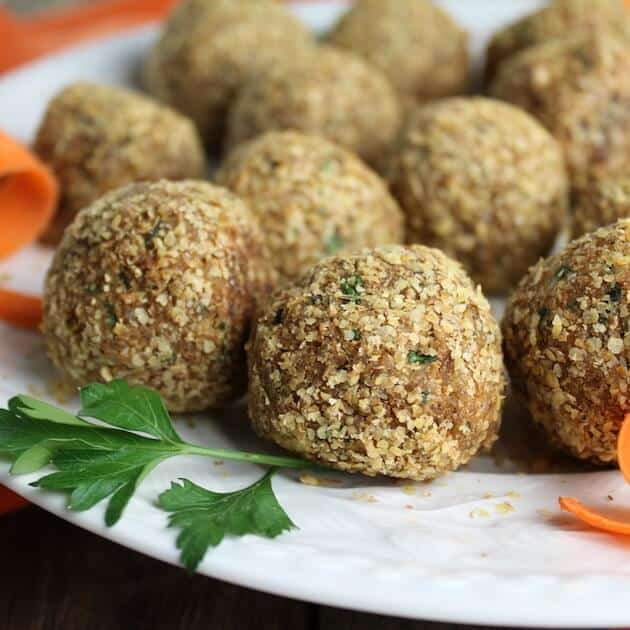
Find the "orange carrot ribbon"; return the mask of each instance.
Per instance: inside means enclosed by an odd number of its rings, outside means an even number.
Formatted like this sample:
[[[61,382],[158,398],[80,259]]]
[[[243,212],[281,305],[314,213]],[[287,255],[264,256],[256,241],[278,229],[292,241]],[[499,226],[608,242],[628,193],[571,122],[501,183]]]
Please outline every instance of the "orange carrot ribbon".
[[[39,160],[24,147],[0,130],[0,258],[6,257],[37,239],[49,223],[55,210],[58,194],[58,188],[55,178]]]
[[[8,11],[0,9],[0,36],[2,36],[2,46],[0,50],[0,72],[83,41],[113,33],[163,17],[175,4],[175,0],[103,0],[95,3],[87,3],[82,6],[64,10],[51,11],[39,16],[22,20],[13,17]]]
[[[26,295],[16,292],[4,289],[0,289],[0,319],[12,325],[32,330],[37,330],[40,324],[42,317],[42,300],[38,297]]]
[[[588,507],[575,498],[570,498],[560,497],[559,502],[561,509],[572,514],[580,520],[594,528],[610,533],[630,536],[630,521],[619,520],[608,516],[594,509]],[[627,414],[621,429],[618,440],[618,460],[621,471],[626,481],[630,484],[630,414]]]
[[[56,180],[47,168],[27,149],[0,131],[0,258],[8,256],[39,237],[50,221],[55,210],[58,196],[58,188]],[[40,324],[42,307],[40,299],[7,290],[0,290],[0,319],[14,325],[32,329]]]

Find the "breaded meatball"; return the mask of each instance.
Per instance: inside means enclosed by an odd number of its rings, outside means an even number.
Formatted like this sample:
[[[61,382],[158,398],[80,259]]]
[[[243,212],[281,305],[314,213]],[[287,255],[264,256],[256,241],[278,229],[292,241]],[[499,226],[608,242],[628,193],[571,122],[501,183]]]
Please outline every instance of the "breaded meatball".
[[[270,132],[236,148],[217,175],[217,182],[231,189],[247,202],[261,225],[275,268],[284,280],[294,280],[323,257],[366,247],[402,242],[404,237],[403,215],[381,178],[351,153],[320,137],[293,132]]]
[[[539,119],[563,146],[568,166],[575,181],[594,171],[615,170],[626,165],[630,157],[630,45],[605,33],[591,36],[577,37],[557,40],[522,52],[503,64],[491,87],[491,94],[526,110]]]
[[[576,238],[599,228],[615,222],[619,219],[630,217],[630,176],[623,174],[611,174],[600,177],[592,177],[574,188],[572,194],[572,205],[573,213],[571,231],[572,237]]]
[[[488,46],[486,65],[486,75],[489,80],[493,78],[502,62],[521,51],[568,35],[587,35],[598,29],[610,30],[611,33],[630,39],[630,18],[622,0],[554,0],[549,5],[532,14],[526,16],[504,28],[494,35]]]
[[[249,413],[255,432],[304,458],[346,471],[419,480],[431,479],[465,464],[480,448],[493,444],[500,424],[504,379],[499,327],[491,315],[489,304],[458,264],[437,250],[419,246],[408,247],[392,245],[323,260],[294,285],[277,291],[261,311],[248,347],[249,381]]]
[[[396,134],[401,120],[401,108],[396,94],[384,75],[354,54],[323,47],[316,55],[308,54],[278,64],[268,71],[254,78],[243,87],[229,115],[228,146],[233,147],[266,131],[291,129],[322,136],[356,153],[370,164],[378,163]]]
[[[248,79],[257,76],[262,70],[285,60],[293,58],[304,49],[314,46],[312,36],[306,27],[284,7],[272,0],[185,0],[173,12],[167,21],[161,36],[153,48],[145,64],[145,83],[151,93],[184,113],[194,120],[207,145],[213,149],[219,148],[223,137],[226,115],[237,92]]]
[[[91,382],[122,378],[157,389],[171,411],[199,411],[225,402],[242,393],[245,385],[244,345],[256,300],[267,294],[272,275],[261,232],[245,204],[228,191],[200,181],[162,182],[132,184],[110,193],[79,213],[66,232],[47,275],[45,287],[43,331],[49,356],[69,382],[81,386]]]
[[[536,423],[542,425],[553,443],[579,458],[601,464],[615,463],[617,438],[625,414],[630,411],[629,383],[630,379],[630,220],[625,219],[571,242],[566,249],[533,267],[510,299],[503,323],[506,360],[515,390],[523,397]]]
[[[455,98],[427,105],[412,114],[393,149],[388,170],[392,191],[407,216],[407,242],[427,244],[439,248],[463,263],[475,282],[481,283],[487,293],[501,293],[511,289],[537,259],[550,251],[565,217],[568,200],[566,171],[560,147],[544,128],[527,114],[509,105],[483,98]]]
[[[349,12],[344,15],[328,37],[330,44],[355,52],[381,70],[406,100],[423,101],[462,93],[467,90],[469,81],[468,36],[446,12],[428,0],[359,0]]]
[[[200,177],[204,174],[206,166],[202,144],[192,122],[176,112],[139,94],[123,88],[80,82],[66,87],[49,103],[36,137],[34,149],[41,159],[48,164],[60,183],[61,196],[57,213],[42,240],[55,245],[61,240],[64,230],[80,210],[107,192],[134,181],[166,179],[177,180]]]

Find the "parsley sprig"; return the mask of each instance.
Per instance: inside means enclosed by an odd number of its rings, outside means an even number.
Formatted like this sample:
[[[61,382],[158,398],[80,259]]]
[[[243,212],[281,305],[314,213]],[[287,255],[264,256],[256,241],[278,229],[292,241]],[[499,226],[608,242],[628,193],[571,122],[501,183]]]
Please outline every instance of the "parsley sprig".
[[[126,506],[143,479],[161,462],[180,455],[194,455],[259,464],[270,467],[269,471],[257,482],[245,489],[229,493],[214,493],[183,479],[160,496],[159,506],[171,513],[170,525],[182,529],[177,542],[183,563],[191,570],[195,569],[209,547],[218,545],[226,534],[243,535],[249,533],[273,537],[294,526],[277,501],[271,486],[271,477],[278,468],[306,468],[313,465],[295,458],[200,446],[184,441],[175,429],[164,403],[155,391],[141,386],[132,387],[121,379],[105,384],[93,384],[80,389],[81,409],[76,415],[25,395],[16,396],[9,401],[8,409],[0,409],[0,451],[14,458],[11,474],[33,473],[52,463],[57,470],[30,484],[44,489],[65,491],[70,494],[68,506],[71,510],[84,511],[107,499],[105,522],[110,527],[120,519]]]

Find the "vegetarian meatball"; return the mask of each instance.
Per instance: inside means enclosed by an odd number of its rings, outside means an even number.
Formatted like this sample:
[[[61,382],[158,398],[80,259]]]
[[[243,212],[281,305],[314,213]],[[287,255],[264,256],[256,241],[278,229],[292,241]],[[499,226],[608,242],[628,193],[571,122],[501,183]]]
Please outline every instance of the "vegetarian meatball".
[[[351,153],[322,138],[293,132],[269,132],[235,150],[217,175],[217,182],[231,189],[249,204],[262,227],[274,265],[281,277],[288,280],[295,279],[320,259],[332,254],[385,244],[403,242],[403,214],[381,179]]]
[[[490,294],[509,291],[539,257],[549,252],[564,220],[567,206],[567,178],[561,149],[543,127],[527,114],[509,105],[483,98],[456,98],[430,104],[413,113],[392,152],[388,171],[392,189],[407,216],[407,240],[437,247],[462,262],[473,278]]]
[[[71,383],[81,386],[91,382],[122,378],[157,389],[171,411],[199,411],[225,402],[242,393],[245,385],[244,345],[256,300],[266,294],[271,278],[262,236],[247,206],[228,191],[200,181],[134,183],[109,193],[79,213],[67,230],[54,258],[45,285],[43,331],[49,356]]]
[[[51,168],[60,182],[61,198],[57,214],[44,236],[46,243],[58,244],[66,227],[81,209],[109,191],[136,180],[180,179],[201,177],[205,170],[205,158],[201,142],[193,125],[189,120],[167,107],[160,105],[141,95],[122,88],[86,83],[76,83],[62,90],[50,103],[39,128],[35,142],[35,151]]]
[[[621,220],[570,243],[566,249],[533,267],[510,299],[503,323],[506,359],[515,390],[524,398],[535,422],[543,426],[553,443],[581,459],[603,464],[615,463],[617,437],[625,414],[630,410],[628,393],[630,350],[630,220]]]
[[[378,162],[396,134],[400,123],[401,109],[395,93],[385,76],[353,54],[324,48],[316,55],[308,54],[278,64],[267,72],[254,78],[244,86],[230,113],[228,133],[228,146],[233,147],[266,131],[292,129],[323,136],[353,151],[369,163]]]
[[[543,123],[563,146],[569,168],[574,179],[579,179],[591,171],[615,170],[626,165],[630,156],[630,46],[608,34],[601,34],[557,40],[522,52],[503,64],[491,88],[492,94],[530,112]]]
[[[424,101],[465,92],[468,87],[469,75],[468,36],[448,14],[428,0],[359,0],[350,11],[343,16],[328,38],[331,44],[355,52],[381,70],[401,94],[413,100]]]
[[[222,140],[227,112],[237,92],[250,77],[256,76],[264,69],[286,59],[291,59],[303,49],[314,46],[310,32],[287,10],[272,0],[185,0],[174,11],[167,21],[162,34],[149,55],[145,67],[145,82],[150,92],[189,116],[194,120],[209,147],[217,148]]]
[[[250,384],[249,413],[256,433],[303,457],[345,471],[422,480],[431,479],[465,464],[481,447],[493,444],[499,428],[504,382],[499,326],[493,320],[488,302],[468,278],[460,265],[439,251],[420,246],[408,247],[393,245],[323,260],[295,284],[276,292],[261,312],[248,347]]]
[[[576,238],[603,226],[613,223],[621,218],[630,217],[630,177],[624,174],[612,175],[601,177],[591,177],[584,183],[574,188],[572,195],[573,214],[572,223],[572,237]]]
[[[486,75],[488,79],[493,78],[502,62],[523,50],[570,34],[577,35],[587,35],[598,29],[610,30],[610,32],[630,39],[630,18],[622,0],[554,0],[550,5],[534,13],[524,17],[504,28],[493,36],[488,47]]]

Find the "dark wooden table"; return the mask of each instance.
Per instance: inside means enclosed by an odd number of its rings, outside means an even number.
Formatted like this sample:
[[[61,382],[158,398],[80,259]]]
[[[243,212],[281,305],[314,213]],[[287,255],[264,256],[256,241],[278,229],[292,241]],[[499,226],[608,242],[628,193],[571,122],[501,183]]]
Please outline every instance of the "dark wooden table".
[[[260,593],[188,573],[132,551],[68,524],[38,508],[30,507],[19,512],[0,518],[1,591],[0,598],[0,630],[163,630],[421,630],[443,630],[454,626],[408,621],[357,613],[303,603]]]

